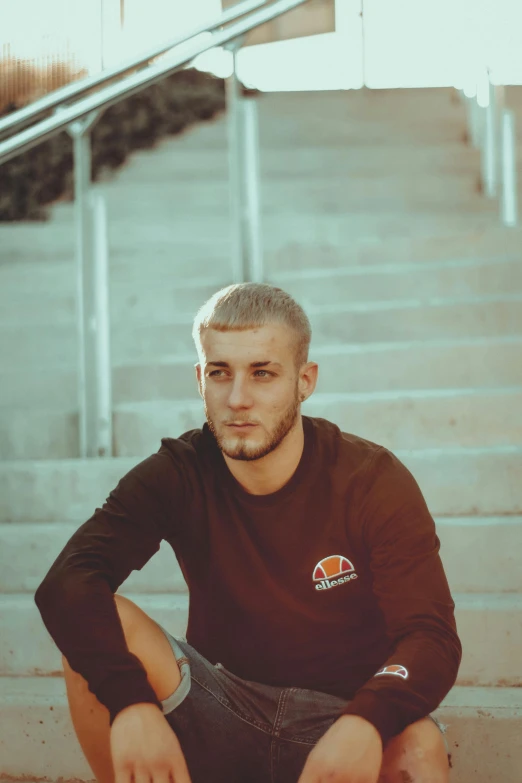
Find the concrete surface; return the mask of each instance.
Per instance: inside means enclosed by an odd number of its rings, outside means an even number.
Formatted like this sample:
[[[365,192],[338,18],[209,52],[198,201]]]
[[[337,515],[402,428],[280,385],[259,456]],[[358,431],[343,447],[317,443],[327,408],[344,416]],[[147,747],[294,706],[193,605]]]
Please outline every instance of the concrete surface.
[[[453,593],[456,621],[463,648],[463,655],[457,681],[458,685],[496,687],[522,687],[522,672],[520,668],[520,650],[522,646],[522,595],[518,593],[461,595]],[[0,641],[0,669],[2,675],[17,676],[51,675],[59,670],[61,665],[61,654],[46,630],[32,595],[0,595],[0,620],[4,632]],[[185,635],[188,616],[188,595],[180,593],[159,594],[135,593],[120,586],[119,592],[125,594],[173,635]],[[171,579],[172,586],[179,587],[179,580]]]
[[[308,309],[316,327],[311,358],[320,362],[320,387],[303,411],[335,420],[344,429],[390,447],[414,474],[434,515],[465,653],[458,681],[435,714],[447,724],[455,783],[518,783],[522,766],[521,578],[517,560],[522,537],[521,354],[520,310],[522,229],[507,230],[499,225],[498,206],[477,193],[479,153],[464,145],[463,109],[447,89],[270,95],[259,100],[263,215],[262,226],[267,278],[294,294]],[[68,718],[63,681],[59,675],[60,657],[34,605],[33,591],[73,530],[90,516],[126,471],[159,446],[159,437],[200,426],[202,417],[194,379],[195,351],[187,338],[188,318],[209,294],[231,281],[225,116],[131,157],[122,171],[95,186],[108,203],[114,355],[115,432],[120,454],[138,455],[90,462],[59,458],[77,454],[74,319],[74,210],[72,204],[57,204],[49,224],[0,225],[0,357],[3,367],[0,408],[0,462],[0,627],[8,631],[0,636],[0,780],[92,780]],[[185,628],[188,596],[172,553],[164,546],[140,573],[134,573],[120,589],[177,633]]]
[[[499,387],[491,389],[454,389],[326,394],[316,393],[301,407],[304,414],[333,420],[343,431],[355,433],[389,448],[409,449],[464,446],[469,447],[489,447],[520,444],[522,437],[522,387]],[[191,429],[200,428],[205,421],[202,401],[195,388],[193,396],[184,400],[139,402],[116,405],[113,416],[114,456],[145,456],[156,450],[162,436],[176,437]],[[78,457],[78,416],[75,410],[53,410],[0,407],[0,459],[62,459]]]
[[[435,522],[441,545],[440,554],[452,593],[471,595],[475,598],[475,594],[522,594],[522,571],[519,564],[519,553],[522,549],[522,516],[476,517],[436,517]],[[34,594],[57,556],[81,524],[62,521],[49,522],[21,522],[14,524],[0,523],[0,594]],[[186,591],[186,584],[170,544],[163,540],[159,551],[141,570],[132,572],[120,590],[124,592],[145,593],[177,593]]]
[[[345,393],[434,390],[472,388],[485,389],[522,386],[522,364],[520,360],[522,335],[496,337],[373,343],[316,346],[313,337],[309,358],[320,366],[317,393]],[[122,365],[113,365],[112,382],[114,404],[160,400],[181,400],[193,398],[197,393],[194,365],[198,359],[195,349],[190,355],[149,355],[143,361],[134,360]],[[33,381],[34,372],[30,366],[19,369],[5,369],[2,380],[1,405],[7,408],[29,407],[45,410],[73,410],[77,404],[76,369],[70,358],[53,355],[38,372],[38,384]]]
[[[501,301],[506,294],[516,296],[522,291],[522,268],[518,256],[507,256],[487,261],[464,259],[422,263],[353,265],[342,268],[318,268],[273,272],[266,281],[281,287],[297,299],[307,312],[320,313],[322,308],[342,308],[352,305],[375,307],[377,303],[416,302],[419,307],[438,301],[484,303]],[[193,317],[197,310],[213,293],[232,281],[224,277],[186,279],[182,277],[174,259],[160,255],[148,258],[147,269],[139,263],[112,265],[110,272],[110,310],[112,326],[156,318],[163,321],[184,316]],[[0,279],[2,283],[0,321],[2,328],[33,327],[35,336],[39,327],[64,325],[73,330],[76,322],[74,269],[72,261],[66,272],[63,264],[18,263],[0,270]]]
[[[409,340],[437,340],[522,335],[522,292],[491,296],[445,299],[435,298],[425,301],[402,299],[392,302],[367,301],[309,307],[308,312],[315,346],[393,342]],[[111,354],[116,365],[145,360],[151,355],[188,354],[195,349],[191,333],[194,315],[177,315],[171,304],[170,291],[163,289],[162,293],[152,290],[139,312],[129,306],[126,322],[111,323]],[[42,366],[56,363],[74,365],[77,349],[75,323],[67,324],[29,325],[23,324],[3,325],[0,334],[0,363],[13,369],[31,366],[35,372]]]
[[[412,450],[395,449],[394,453],[413,474],[423,493],[431,513],[435,516],[490,516],[522,514],[522,446],[500,446],[493,448],[451,448]],[[53,522],[58,520],[83,521],[92,515],[96,506],[103,502],[118,482],[141,458],[117,457],[119,458],[82,460],[0,461],[0,522]]]
[[[4,762],[5,780],[22,780],[26,783],[31,783],[31,779],[69,783],[93,780],[93,775],[84,758],[74,733],[67,706],[64,680],[60,677],[10,678],[0,676],[0,718],[5,729],[0,737],[0,753]],[[449,780],[455,783],[518,783],[518,770],[522,763],[522,751],[519,740],[519,728],[522,717],[522,690],[517,688],[466,688],[454,687],[434,714],[447,728],[446,733],[450,749],[452,768]]]

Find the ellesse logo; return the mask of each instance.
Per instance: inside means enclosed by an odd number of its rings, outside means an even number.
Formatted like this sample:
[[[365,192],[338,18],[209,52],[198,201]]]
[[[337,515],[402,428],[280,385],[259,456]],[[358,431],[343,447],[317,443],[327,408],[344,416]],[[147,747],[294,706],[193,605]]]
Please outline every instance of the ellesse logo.
[[[389,674],[402,677],[402,678],[407,679],[408,677],[408,671],[404,666],[400,665],[389,665],[385,666],[377,672],[375,676]]]
[[[357,578],[357,574],[354,573],[354,566],[346,557],[339,555],[332,555],[321,560],[315,567],[313,573],[313,580],[318,583],[314,586],[316,590],[330,589],[336,586]]]

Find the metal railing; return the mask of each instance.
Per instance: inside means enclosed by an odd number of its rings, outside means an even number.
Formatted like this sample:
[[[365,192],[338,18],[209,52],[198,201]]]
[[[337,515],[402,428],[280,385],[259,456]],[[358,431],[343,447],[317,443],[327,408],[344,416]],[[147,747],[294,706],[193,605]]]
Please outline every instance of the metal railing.
[[[468,91],[473,93],[468,95],[464,89],[460,91],[467,108],[468,137],[472,146],[480,151],[480,180],[483,193],[489,198],[498,198],[501,221],[506,226],[513,227],[518,224],[516,149],[515,119],[513,111],[505,107],[505,87],[492,84],[490,70],[485,68],[478,75],[476,88]]]
[[[269,4],[264,0],[245,0],[205,26],[127,61],[105,72],[66,86],[3,119],[0,123],[0,135],[17,130],[12,136],[0,142],[0,165],[65,129],[73,138],[75,194],[78,364],[79,457],[103,457],[112,455],[112,408],[108,277],[107,220],[104,198],[92,192],[90,131],[103,109],[142,90],[191,63],[197,56],[216,47],[227,46],[232,50],[234,69],[227,85],[227,106],[229,113],[229,147],[231,208],[233,235],[233,278],[237,283],[244,280],[261,281],[263,277],[259,220],[259,189],[256,98],[243,97],[237,77],[237,52],[249,31],[301,5],[309,0],[276,0]],[[168,52],[172,55],[167,61],[149,62]],[[26,126],[51,110],[53,115]],[[116,84],[106,84],[119,76],[123,77]],[[85,96],[85,92],[100,87],[94,94]],[[205,41],[201,40],[202,33],[210,33]],[[138,72],[128,75],[128,71],[141,67]]]
[[[216,47],[225,46],[232,51],[233,72],[226,86],[232,229],[233,234],[232,279],[237,282],[248,280],[262,282],[263,276],[259,198],[259,172],[256,99],[243,96],[237,77],[237,54],[247,32],[309,1],[307,0],[245,0],[206,24],[101,73],[66,86],[0,120],[0,138],[10,131],[12,135],[0,142],[0,165],[65,129],[73,137],[75,197],[78,358],[79,451],[81,457],[99,457],[112,455],[112,409],[108,277],[107,219],[104,198],[92,190],[90,131],[104,109],[136,93],[188,65],[199,55]],[[492,86],[488,72],[486,100],[478,89],[473,97],[464,96],[467,103],[470,141],[481,150],[481,179],[486,197],[499,197],[502,220],[509,227],[517,224],[516,151],[513,113],[504,108],[503,88]],[[168,53],[169,61],[150,62]]]
[[[54,115],[0,143],[0,164],[29,149],[67,127],[72,122],[88,115],[92,112],[109,106],[140,91],[176,71],[188,65],[199,55],[216,47],[223,46],[240,38],[253,29],[303,4],[309,0],[275,0],[250,14],[243,20],[231,25],[224,30],[211,33],[206,42],[186,38],[181,42],[177,41],[172,47],[162,46],[157,52],[155,57],[170,51],[180,50],[180,55],[171,61],[150,64],[137,73],[126,77],[116,84],[102,89],[89,97],[82,99],[70,106],[56,105]],[[133,66],[127,62],[124,67],[119,68],[120,73]],[[78,93],[86,90],[77,82]],[[109,77],[100,77],[100,83],[106,82]],[[137,66],[144,61],[141,54]],[[242,13],[233,18],[245,15]]]
[[[243,3],[233,6],[205,24],[197,27],[174,39],[167,40],[162,45],[149,48],[141,53],[97,74],[74,82],[54,91],[38,100],[19,110],[0,119],[0,136],[20,130],[35,120],[41,115],[71,100],[76,99],[91,90],[115,79],[133,69],[149,65],[150,61],[166,53],[181,44],[200,35],[214,31],[234,21],[266,4],[266,0],[246,0]]]

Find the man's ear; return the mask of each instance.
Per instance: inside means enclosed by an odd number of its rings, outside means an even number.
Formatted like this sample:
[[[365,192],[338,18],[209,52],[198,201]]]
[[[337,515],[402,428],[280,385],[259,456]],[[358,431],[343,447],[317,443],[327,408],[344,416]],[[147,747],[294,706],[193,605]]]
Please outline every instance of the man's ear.
[[[309,398],[314,391],[318,380],[318,364],[314,362],[308,362],[301,371],[299,380],[300,402],[302,402]]]

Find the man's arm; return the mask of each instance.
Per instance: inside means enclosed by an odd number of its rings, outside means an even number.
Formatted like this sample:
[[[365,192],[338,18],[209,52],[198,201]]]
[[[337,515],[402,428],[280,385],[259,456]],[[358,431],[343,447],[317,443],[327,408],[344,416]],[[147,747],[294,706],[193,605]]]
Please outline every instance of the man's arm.
[[[73,670],[82,676],[98,700],[109,709],[111,726],[117,714],[131,704],[145,702],[161,706],[139,659],[128,650],[113,594],[133,570],[140,570],[157,551],[166,532],[172,508],[176,510],[176,519],[183,511],[182,487],[171,458],[161,450],[136,466],[122,478],[103,506],[75,532],[59,555],[35,594],[35,600],[47,630]]]
[[[371,559],[373,589],[383,613],[392,650],[382,669],[357,692],[354,699],[342,712],[362,716],[376,727],[384,742],[399,733],[410,724],[424,717],[437,707],[455,683],[462,654],[454,616],[454,605],[439,554],[440,544],[432,518],[418,484],[408,469],[387,449],[381,448],[376,452],[367,472],[368,482],[361,495],[360,518]]]

